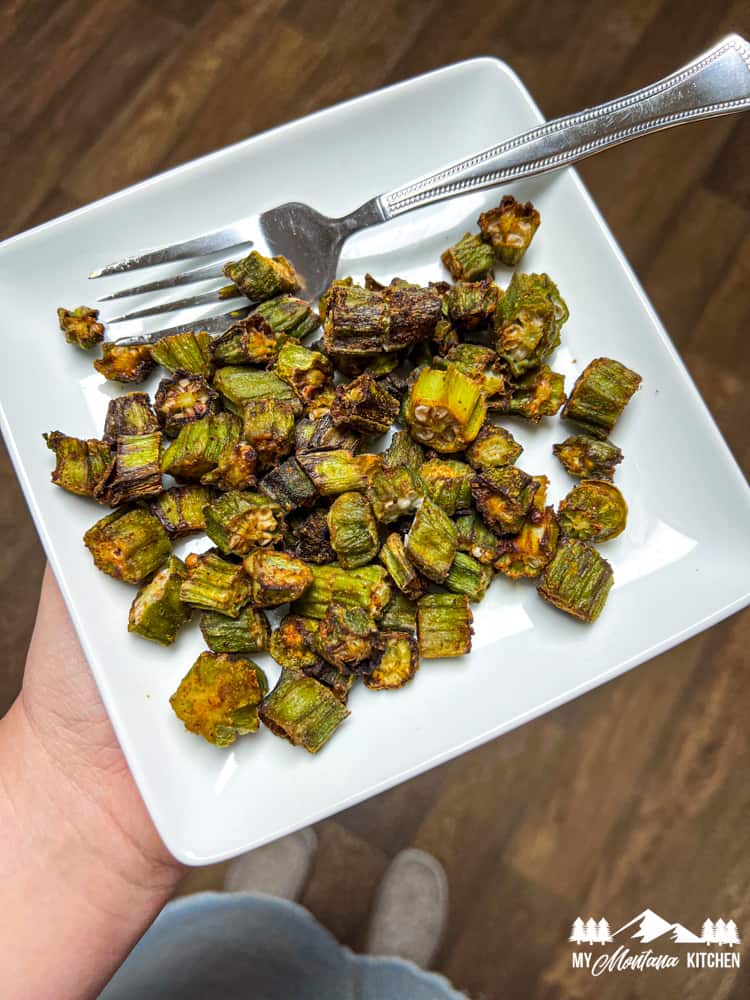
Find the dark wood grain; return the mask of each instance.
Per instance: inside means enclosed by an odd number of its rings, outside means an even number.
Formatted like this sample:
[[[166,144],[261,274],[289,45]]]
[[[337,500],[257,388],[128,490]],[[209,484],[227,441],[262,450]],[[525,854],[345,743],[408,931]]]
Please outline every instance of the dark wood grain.
[[[452,894],[450,925],[438,966],[474,998],[726,998],[738,1000],[750,994],[749,969],[593,978],[570,967],[567,937],[573,917],[596,912],[623,921],[647,906],[694,927],[708,914],[732,914],[744,936],[750,935],[750,866],[745,836],[750,812],[749,614],[743,614],[608,685],[478,750],[319,825],[320,851],[303,901],[346,943],[361,948],[375,884],[390,856],[412,843],[434,852],[447,868]],[[563,114],[642,85],[671,70],[730,29],[750,34],[748,0],[625,0],[621,3],[537,0],[385,1],[281,0],[10,0],[0,8],[0,151],[4,166],[0,200],[0,230],[7,236],[172,165],[347,97],[471,56],[489,53],[511,62],[547,116]],[[586,161],[580,171],[652,299],[742,467],[750,469],[750,296],[749,117],[718,120],[660,134]],[[0,712],[17,693],[44,560],[5,451],[0,452]],[[224,867],[191,873],[183,891],[219,885]]]

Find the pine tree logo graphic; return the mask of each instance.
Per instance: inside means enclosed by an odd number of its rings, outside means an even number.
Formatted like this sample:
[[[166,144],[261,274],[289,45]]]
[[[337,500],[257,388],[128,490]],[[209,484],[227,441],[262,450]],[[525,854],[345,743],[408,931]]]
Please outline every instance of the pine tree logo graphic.
[[[573,921],[569,941],[578,946],[612,943],[619,936],[625,940],[635,940],[644,945],[662,937],[673,943],[689,945],[701,944],[733,948],[741,943],[736,922],[732,919],[726,921],[721,917],[715,920],[708,918],[703,922],[701,934],[696,934],[681,923],[669,922],[650,909],[646,909],[612,933],[607,919],[603,917],[598,920],[590,916],[586,921],[579,916]]]

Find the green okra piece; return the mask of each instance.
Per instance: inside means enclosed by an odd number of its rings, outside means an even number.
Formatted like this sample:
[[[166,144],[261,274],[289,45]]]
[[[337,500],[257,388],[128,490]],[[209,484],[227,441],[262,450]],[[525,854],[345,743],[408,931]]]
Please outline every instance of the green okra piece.
[[[169,700],[172,708],[187,730],[197,734],[216,746],[225,747],[233,744],[238,737],[257,731],[259,727],[258,709],[268,689],[268,684],[264,673],[258,665],[244,655],[207,652],[202,652]]]
[[[467,596],[462,594],[427,594],[418,601],[417,624],[419,652],[421,656],[428,659],[461,656],[471,651],[472,626],[473,617]]]
[[[176,437],[163,452],[161,462],[162,471],[178,479],[197,481],[216,468],[222,455],[240,441],[242,428],[240,419],[231,413],[219,413],[183,426]]]
[[[414,383],[407,401],[405,416],[412,436],[418,441],[439,451],[450,453],[463,450],[476,437],[486,417],[486,404],[485,395],[477,384],[451,364],[445,371],[437,369],[422,369]]]
[[[291,457],[270,472],[266,474],[259,484],[260,490],[277,503],[284,511],[289,512],[301,507],[313,504],[319,495],[314,484],[295,457]]]
[[[341,566],[346,569],[354,568],[369,563],[377,554],[379,543],[377,522],[369,502],[363,494],[358,492],[346,492],[337,496],[329,509],[328,516],[328,523],[331,545]]]
[[[456,244],[450,247],[441,254],[441,261],[450,273],[454,281],[464,281],[473,282],[484,278],[493,270],[495,262],[495,256],[491,247],[483,241],[480,235],[467,232]]]
[[[457,531],[457,543],[458,551],[465,552],[484,565],[493,563],[497,555],[501,541],[485,524],[476,512],[472,510],[455,518],[455,523]]]
[[[271,693],[264,699],[259,712],[261,720],[274,734],[283,737],[295,746],[302,746],[310,753],[318,752],[350,713],[341,700],[326,686],[313,678],[283,669],[278,683]]]
[[[291,336],[299,340],[314,332],[320,326],[320,319],[313,309],[310,303],[293,295],[285,294],[270,299],[258,305],[250,315],[259,316],[268,323],[274,334],[280,337],[284,335]]]
[[[326,451],[305,453],[298,456],[299,463],[312,481],[319,494],[323,496],[334,496],[345,492],[366,490],[375,471],[382,466],[382,458],[378,455],[370,454],[354,455],[346,448]]]
[[[568,316],[567,307],[556,286],[547,274],[525,274],[516,272],[499,304],[495,317],[496,344],[498,355],[508,366],[513,376],[518,378],[531,369],[538,367],[559,346],[561,329]]]
[[[115,461],[106,478],[100,482],[94,493],[96,499],[113,507],[154,496],[162,493],[162,477],[160,464],[162,435],[159,431],[147,434],[124,436],[117,439],[115,450]]]
[[[200,620],[200,629],[204,640],[209,649],[218,653],[236,653],[259,652],[269,649],[271,629],[265,613],[261,610],[246,606],[240,612],[239,616],[234,619],[215,611],[203,611]]]
[[[142,585],[132,603],[129,614],[128,630],[163,645],[171,645],[175,640],[180,627],[191,618],[192,609],[180,601],[180,588],[186,574],[184,563],[178,558],[172,555],[165,565],[152,576],[146,583]]]
[[[263,494],[247,491],[227,491],[213,500],[204,508],[205,532],[223,554],[247,555],[252,548],[271,546],[281,539],[283,532],[283,517],[280,507]]]
[[[244,441],[228,444],[219,455],[216,466],[201,477],[201,483],[208,486],[213,486],[222,491],[241,490],[256,486],[256,478],[255,473],[257,461],[257,456],[253,446]]]
[[[590,479],[577,484],[559,504],[558,519],[560,529],[564,535],[581,540],[595,542],[604,542],[617,537],[625,528],[627,521],[627,504],[619,489],[609,481]]]
[[[287,543],[293,554],[304,562],[318,564],[330,563],[336,561],[336,554],[332,548],[328,523],[328,512],[320,507],[301,519],[289,525],[289,531],[287,537]]]
[[[478,561],[466,553],[457,550],[452,566],[444,582],[444,586],[453,593],[466,595],[473,602],[478,602],[483,599],[493,578],[493,571],[491,567]]]
[[[67,342],[86,350],[90,349],[103,340],[104,336],[104,325],[98,321],[99,311],[86,306],[80,306],[72,310],[68,310],[62,307],[57,309],[58,322]]]
[[[293,340],[287,340],[279,350],[273,370],[277,376],[292,388],[301,402],[306,406],[312,404],[320,393],[329,386],[333,373],[333,367],[329,359],[319,351],[313,350]]]
[[[531,578],[538,577],[553,557],[559,540],[559,528],[554,508],[546,505],[546,498],[549,481],[545,475],[534,477],[538,485],[532,505],[519,532],[512,536],[501,539],[494,567],[510,579]]]
[[[298,421],[297,426],[298,437],[295,446],[296,453],[344,449],[356,453],[360,446],[360,438],[357,433],[347,428],[335,426],[330,413],[315,419],[307,421],[309,425],[309,433],[303,443],[299,436],[300,427],[306,421]]]
[[[253,249],[247,256],[237,261],[231,261],[224,265],[222,269],[225,276],[236,285],[245,296],[254,302],[263,302],[283,294],[294,292],[299,283],[294,267],[288,259],[283,256],[267,257]]]
[[[394,690],[402,687],[414,677],[419,665],[419,651],[416,639],[402,631],[381,631],[379,638],[379,647],[373,660],[371,670],[362,674],[364,683],[370,690]]]
[[[376,379],[370,373],[364,373],[348,383],[341,384],[336,388],[334,400],[331,406],[330,415],[334,425],[367,435],[380,435],[386,433],[398,415],[399,409],[399,402],[379,385]]]
[[[426,497],[415,516],[406,540],[405,547],[406,554],[417,570],[433,582],[440,583],[444,581],[454,560],[457,549],[457,534],[456,527],[441,507]]]
[[[616,466],[623,460],[622,451],[611,442],[581,434],[569,436],[562,443],[553,445],[553,452],[570,475],[584,479],[613,480]]]
[[[177,539],[193,533],[205,531],[204,509],[211,499],[211,491],[203,486],[190,484],[171,488],[165,491],[151,503],[150,508],[164,528],[171,539]]]
[[[496,468],[514,464],[523,452],[523,447],[518,443],[510,432],[503,428],[489,422],[483,425],[478,435],[466,451],[466,457],[473,469]]]
[[[528,248],[541,221],[539,213],[531,202],[523,203],[517,201],[513,196],[507,195],[502,198],[498,207],[489,210],[480,214],[478,221],[482,238],[492,249],[498,260],[508,267],[513,267],[517,265]]]
[[[254,606],[263,608],[274,607],[295,601],[309,588],[313,580],[313,574],[311,568],[301,561],[285,553],[262,548],[257,548],[249,553],[242,562],[251,583],[251,601]]]
[[[394,466],[376,469],[372,474],[367,493],[372,509],[378,522],[388,524],[416,511],[424,498],[425,490],[418,473],[405,466]]]
[[[442,301],[442,315],[459,333],[468,333],[492,326],[498,311],[502,293],[490,276],[481,281],[459,281],[446,292]]]
[[[294,451],[297,453],[302,453],[309,450],[316,450],[311,447],[310,443],[314,434],[318,420],[305,416],[296,422],[294,429]]]
[[[538,424],[542,417],[555,415],[565,402],[564,376],[551,370],[545,363],[510,385],[511,395],[503,411],[511,415],[521,417]]]
[[[161,380],[155,395],[155,410],[164,433],[169,437],[175,437],[183,426],[218,412],[220,408],[219,394],[211,387],[203,375],[180,371],[176,371],[173,376]]]
[[[208,378],[213,370],[210,346],[212,337],[205,331],[189,331],[164,337],[151,347],[151,354],[154,361],[162,367],[174,373],[178,372],[201,375]]]
[[[129,583],[139,583],[163,564],[171,554],[171,544],[167,534],[157,518],[145,509],[117,510],[96,522],[84,535],[84,543],[91,553],[94,563],[98,569],[111,576]]]
[[[472,504],[472,496],[471,483],[474,473],[471,467],[463,462],[446,459],[431,459],[423,464],[418,472],[428,497],[445,511],[451,518],[456,512],[470,508]]]
[[[357,674],[343,672],[319,657],[314,665],[304,668],[303,673],[307,676],[313,678],[331,690],[342,702],[346,704],[350,690],[357,678]]]
[[[461,343],[450,349],[444,357],[435,358],[434,367],[445,369],[452,364],[468,377],[473,380],[484,393],[488,401],[502,401],[508,396],[508,387],[505,373],[496,351],[490,348],[479,344]]]
[[[615,425],[620,415],[634,393],[639,389],[642,380],[640,375],[615,360],[607,358],[598,358],[590,363],[575,382],[573,389],[561,415],[565,419],[572,421],[583,427],[586,433],[598,439],[605,440]]]
[[[574,539],[562,539],[537,588],[539,595],[559,609],[587,623],[592,623],[597,619],[603,609],[614,580],[612,567],[590,544]]]
[[[414,633],[416,629],[417,617],[417,603],[397,590],[386,606],[379,621],[379,628],[385,632],[392,631],[398,631],[410,633]]]
[[[221,395],[227,408],[242,417],[247,404],[257,399],[269,399],[286,400],[291,404],[295,413],[301,413],[301,405],[292,387],[277,376],[274,372],[235,366],[228,366],[217,369],[213,379],[213,386]]]
[[[401,466],[417,471],[424,461],[424,450],[411,436],[407,430],[399,430],[393,436],[387,449],[383,454],[383,464],[386,469],[395,468]]]
[[[461,340],[461,336],[455,325],[448,319],[443,316],[441,316],[436,325],[432,335],[431,341],[435,346],[438,355],[445,355],[454,347],[460,344]]]
[[[382,566],[370,565],[348,570],[336,565],[314,565],[310,567],[313,577],[312,584],[295,604],[294,613],[319,620],[324,617],[327,607],[334,601],[349,607],[359,607],[367,611],[370,617],[378,619],[391,598],[392,591],[388,579],[388,574]]]
[[[365,356],[378,353],[383,350],[390,322],[388,305],[382,292],[368,290],[357,285],[334,282],[326,294],[325,308],[321,305],[321,316],[323,322],[325,353],[353,356]]]
[[[229,562],[220,557],[213,549],[201,554],[191,553],[185,558],[187,574],[180,588],[180,599],[185,603],[207,610],[217,611],[232,618],[238,618],[242,609],[251,599],[251,582],[241,565]]]
[[[274,361],[279,351],[280,343],[276,334],[266,319],[256,311],[233,324],[222,334],[211,342],[210,349],[212,360],[218,366],[255,364],[262,365]]]
[[[415,568],[407,556],[402,536],[395,532],[388,536],[379,553],[379,557],[394,582],[400,591],[408,597],[415,600],[424,594],[425,586]]]
[[[314,667],[321,660],[315,649],[315,645],[320,624],[318,620],[293,614],[289,614],[283,618],[270,637],[269,650],[270,654],[281,667],[296,671],[305,671]]]
[[[123,346],[108,342],[102,344],[102,357],[93,361],[94,368],[108,380],[126,383],[141,383],[150,375],[156,365],[151,354],[151,346],[144,345]]]
[[[402,350],[423,342],[432,336],[441,314],[441,296],[433,287],[422,287],[395,279],[382,293],[386,301],[389,321],[387,333],[381,349],[387,352]],[[373,375],[378,372],[371,368]]]
[[[271,397],[257,399],[247,403],[244,409],[244,438],[255,449],[260,465],[267,468],[275,466],[293,450],[295,439],[295,416],[293,406],[289,401]]]
[[[514,466],[506,466],[495,469],[483,469],[472,479],[472,492],[477,510],[487,526],[498,535],[515,534],[520,531],[531,508],[536,493],[539,488],[539,481]]]
[[[314,648],[325,660],[343,672],[358,673],[358,668],[372,657],[378,633],[377,628],[373,620],[362,607],[348,607],[334,601],[329,605],[314,637]]]
[[[51,481],[67,491],[76,495],[93,497],[108,476],[114,461],[110,445],[102,441],[91,439],[85,440],[67,436],[58,431],[53,431],[43,435],[48,448],[55,453],[56,466],[51,475]]]
[[[114,444],[119,437],[133,435],[148,434],[159,430],[159,422],[150,401],[148,394],[141,392],[131,392],[110,400],[104,426],[103,440],[109,444]]]

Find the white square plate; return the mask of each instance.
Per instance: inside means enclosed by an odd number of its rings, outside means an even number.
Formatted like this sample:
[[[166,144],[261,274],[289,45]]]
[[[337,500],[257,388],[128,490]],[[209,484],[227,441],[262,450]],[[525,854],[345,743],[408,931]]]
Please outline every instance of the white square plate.
[[[626,457],[616,476],[631,508],[627,532],[602,548],[614,566],[616,585],[600,621],[588,628],[545,605],[532,586],[498,579],[476,612],[474,652],[460,661],[425,661],[416,680],[399,693],[352,691],[351,717],[317,758],[263,732],[222,751],[185,732],[167,700],[202,646],[198,629],[190,626],[171,649],[161,649],[125,631],[132,589],[97,572],[80,538],[103,510],[49,485],[52,458],[40,436],[52,428],[80,437],[99,436],[108,399],[122,390],[92,373],[90,357],[65,344],[56,327],[55,308],[90,302],[105,289],[85,278],[93,268],[142,247],[186,238],[287,200],[300,199],[331,215],[346,213],[371,196],[537,124],[542,116],[513,72],[497,61],[477,58],[366,96],[215,153],[9,240],[0,247],[0,297],[5,361],[0,370],[3,432],[45,548],[66,599],[109,714],[149,810],[171,852],[189,864],[206,863],[240,853],[353,804],[498,735],[621,673],[729,615],[747,604],[750,557],[750,492],[666,334],[584,188],[571,170],[512,187],[515,194],[538,204],[544,223],[523,265],[527,271],[547,270],[557,282],[572,311],[553,365],[565,374],[567,388],[590,359],[607,354],[642,373],[645,382],[615,430]],[[352,239],[341,274],[440,278],[439,253],[500,196],[494,191],[428,209]],[[555,419],[536,429],[516,420],[511,427],[526,449],[520,464],[529,472],[550,474],[555,503],[573,485],[550,452],[572,429]],[[268,657],[258,657],[274,682],[278,671]]]

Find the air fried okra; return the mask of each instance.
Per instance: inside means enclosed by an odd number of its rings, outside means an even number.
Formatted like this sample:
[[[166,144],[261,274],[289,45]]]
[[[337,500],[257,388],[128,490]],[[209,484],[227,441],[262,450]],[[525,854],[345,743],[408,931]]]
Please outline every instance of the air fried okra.
[[[418,601],[417,621],[419,650],[421,656],[425,658],[437,658],[461,656],[469,652],[471,648],[472,626],[473,617],[467,596],[459,594],[427,594]]]
[[[141,383],[151,374],[156,365],[151,352],[151,348],[147,345],[121,345],[107,342],[102,345],[102,357],[94,361],[94,368],[108,380],[126,383]]]
[[[450,453],[462,450],[475,439],[486,417],[485,395],[476,383],[451,364],[445,371],[437,369],[422,369],[412,388],[406,407],[406,418],[412,436],[418,441],[439,451]]]
[[[553,452],[570,475],[585,479],[613,480],[616,466],[622,461],[623,455],[620,449],[610,441],[597,439],[584,434],[568,436],[562,443],[553,445]]]
[[[313,678],[283,668],[275,689],[264,699],[259,712],[261,720],[273,733],[286,739],[295,746],[303,746],[309,753],[316,753],[321,749],[349,714],[342,700],[326,686]]]
[[[406,466],[393,466],[376,469],[371,475],[367,495],[376,518],[380,523],[388,524],[416,511],[424,496],[425,490],[418,473]]]
[[[285,553],[258,547],[245,557],[243,564],[250,581],[250,589],[251,601],[254,606],[262,608],[277,607],[283,604],[295,601],[309,588],[313,580],[312,570],[301,561]]]
[[[487,526],[498,535],[516,534],[522,528],[539,486],[539,482],[515,466],[506,466],[498,468],[481,470],[472,481],[472,490],[477,510]]]
[[[130,608],[128,630],[163,645],[169,645],[173,643],[181,626],[191,618],[192,609],[180,600],[180,589],[186,574],[185,566],[179,558],[171,556],[163,567],[140,588]]]
[[[207,652],[202,652],[169,700],[173,710],[189,731],[197,734],[219,747],[229,746],[239,737],[259,730],[258,708],[268,688],[266,677],[260,667],[244,655]]]
[[[492,248],[485,243],[480,235],[467,232],[456,244],[448,248],[441,256],[441,261],[448,270],[454,280],[474,281],[484,278],[494,267],[494,254]]]
[[[115,461],[107,477],[100,483],[95,492],[95,499],[114,507],[126,502],[131,502],[155,496],[162,492],[162,477],[160,465],[161,445],[162,435],[159,431],[147,434],[118,437],[115,448]]]
[[[235,619],[214,611],[204,611],[200,618],[200,629],[204,640],[209,649],[218,653],[235,653],[264,651],[268,649],[271,631],[267,617],[262,610],[246,606]]]
[[[99,311],[85,306],[80,306],[72,310],[68,310],[62,307],[57,309],[60,330],[64,333],[67,343],[75,345],[85,350],[90,349],[103,340],[104,334],[104,325],[98,321]]]
[[[213,368],[210,349],[211,335],[205,331],[188,331],[164,337],[151,347],[151,356],[156,363],[174,373],[178,372],[209,377]]]
[[[414,677],[419,665],[419,648],[415,638],[401,631],[380,631],[380,647],[373,659],[370,671],[362,674],[363,683],[371,690],[391,690],[401,688]]]
[[[587,434],[602,440],[607,438],[633,394],[639,389],[642,380],[640,375],[615,360],[607,358],[598,358],[591,362],[577,379],[561,415],[565,419],[572,421],[583,427]]]
[[[203,510],[206,534],[225,555],[245,556],[254,548],[272,546],[283,537],[283,514],[279,506],[262,493],[250,491],[227,491],[207,504]]]
[[[437,583],[443,582],[447,576],[453,563],[457,549],[457,534],[456,527],[441,507],[426,497],[415,516],[406,540],[405,547],[406,555],[418,570],[429,579]]]
[[[328,513],[328,523],[331,545],[335,552],[341,566],[346,569],[358,567],[370,563],[377,553],[379,545],[377,522],[369,502],[363,494],[358,492],[347,492],[339,495],[332,503]]]
[[[603,609],[613,582],[613,574],[610,564],[588,543],[574,539],[564,539],[559,545],[553,558],[547,567],[538,586],[538,593],[549,603],[584,622],[591,623],[595,621]]]
[[[568,317],[567,307],[553,281],[545,274],[524,274],[516,272],[499,304],[495,318],[496,349],[501,359],[505,361],[514,377],[519,377],[529,370],[539,366],[559,345],[561,328]]]
[[[478,221],[483,240],[491,247],[498,260],[508,267],[513,267],[517,265],[528,248],[541,221],[539,213],[530,201],[524,204],[517,201],[513,196],[507,195],[502,198],[498,207],[489,210],[480,214]]]
[[[283,256],[267,257],[252,249],[246,257],[238,261],[228,262],[222,269],[225,276],[231,280],[247,298],[255,302],[262,302],[283,294],[294,292],[298,284],[297,276],[292,263]]]
[[[211,499],[210,490],[202,485],[191,485],[176,486],[166,490],[151,503],[150,509],[160,522],[171,539],[177,539],[193,533],[205,530],[204,509]]]
[[[339,385],[336,390],[330,413],[334,425],[368,435],[382,435],[389,429],[399,412],[399,402],[381,387],[372,375],[365,373],[346,384]]]
[[[378,631],[374,621],[362,607],[348,607],[334,601],[328,607],[314,638],[314,648],[324,659],[343,672],[358,672],[361,665],[372,657],[378,635]]]
[[[559,528],[554,508],[546,505],[546,497],[548,481],[546,476],[536,476],[538,486],[533,503],[519,532],[515,535],[501,538],[495,568],[511,579],[538,577],[553,557],[559,538]]]
[[[388,537],[380,550],[379,555],[380,560],[388,571],[393,581],[401,592],[412,599],[417,599],[424,593],[425,587],[414,566],[407,556],[402,537],[396,532],[392,532]]]
[[[115,578],[130,583],[138,583],[162,565],[171,553],[171,546],[168,535],[157,518],[149,512],[141,509],[123,510],[115,511],[96,522],[84,535],[84,543],[89,550],[98,569]]]
[[[57,430],[43,435],[48,448],[54,452],[56,463],[55,469],[51,474],[51,481],[67,491],[82,496],[93,497],[108,476],[114,460],[109,444],[95,439],[84,440],[66,436]]]
[[[610,482],[602,480],[587,479],[574,487],[560,503],[558,511],[558,519],[561,531],[568,537],[595,542],[603,542],[617,537],[625,528],[627,519],[627,505],[619,489]]]
[[[474,469],[493,468],[514,464],[523,452],[523,448],[508,430],[488,422],[483,425],[475,439],[466,451],[466,459]]]
[[[183,371],[176,371],[173,376],[162,380],[159,385],[155,395],[155,410],[164,433],[170,438],[176,436],[183,425],[199,420],[208,415],[217,413],[219,409],[219,395],[208,383],[204,376]]]
[[[229,562],[218,555],[215,551],[210,550],[202,554],[191,553],[184,559],[187,573],[180,590],[180,598],[183,602],[205,610],[214,610],[233,618],[239,617],[242,608],[251,600],[251,582],[241,565]]]
[[[158,420],[150,401],[148,394],[141,392],[132,392],[109,400],[104,428],[103,440],[113,445],[119,437],[152,433],[160,429]]]
[[[524,418],[537,423],[545,416],[554,416],[565,402],[564,376],[551,370],[548,365],[543,364],[510,385],[510,397],[504,408],[507,414]]]
[[[312,583],[300,599],[295,602],[294,610],[295,614],[318,619],[323,618],[329,605],[334,601],[349,607],[361,607],[374,619],[378,619],[391,598],[392,591],[386,570],[381,566],[371,564],[363,567],[346,570],[337,565],[314,565],[309,567],[312,573]]]

